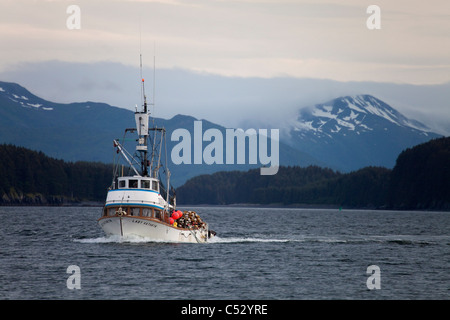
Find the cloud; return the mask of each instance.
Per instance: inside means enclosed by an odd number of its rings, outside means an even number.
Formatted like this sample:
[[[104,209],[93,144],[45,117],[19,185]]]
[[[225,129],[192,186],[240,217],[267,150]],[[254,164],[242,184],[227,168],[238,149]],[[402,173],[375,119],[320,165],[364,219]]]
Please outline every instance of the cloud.
[[[67,30],[66,25],[68,1],[4,1],[0,3],[0,39],[3,49],[0,70],[5,70],[14,63],[55,60],[84,63],[110,61],[134,66],[138,65],[137,57],[141,47],[145,57],[157,55],[159,68],[179,68],[240,77],[306,77],[347,81],[375,81],[420,84],[435,84],[450,81],[450,10],[446,0],[436,0],[432,5],[418,1],[394,1],[381,0],[376,3],[381,7],[382,30],[369,31],[366,27],[367,7],[372,2],[359,0],[281,1],[264,0],[218,1],[145,0],[113,1],[76,1],[81,9],[81,30]]]
[[[230,77],[176,68],[156,68],[156,92],[153,91],[153,68],[145,67],[143,71],[148,101],[156,101],[156,106],[150,110],[155,117],[170,118],[177,114],[184,114],[211,121],[228,127],[257,128],[275,128],[282,129],[288,127],[292,119],[296,119],[301,108],[328,101],[342,95],[371,94],[391,105],[407,116],[423,122],[441,133],[450,134],[450,110],[448,106],[450,99],[450,83],[435,85],[417,85],[374,82],[344,82],[322,79],[286,77],[265,78],[259,77]],[[65,103],[88,101],[104,102],[116,106],[134,110],[135,106],[141,104],[141,83],[139,67],[110,62],[86,63],[72,63],[57,61],[48,61],[39,63],[24,63],[8,71],[0,72],[0,79],[19,83],[35,94],[50,101]]]

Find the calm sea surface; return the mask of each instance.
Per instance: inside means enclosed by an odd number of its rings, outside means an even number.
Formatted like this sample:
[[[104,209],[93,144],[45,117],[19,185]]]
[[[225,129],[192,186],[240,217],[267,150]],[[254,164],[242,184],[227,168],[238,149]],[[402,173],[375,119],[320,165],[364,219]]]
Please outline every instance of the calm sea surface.
[[[311,209],[297,209],[210,207],[193,207],[218,235],[210,244],[177,244],[152,242],[147,239],[106,237],[96,223],[102,208],[48,207],[0,207],[0,299],[227,299],[450,299],[450,213]],[[72,275],[66,272],[70,265],[79,266],[81,289],[67,289],[67,279]],[[380,289],[368,290],[367,281],[373,274],[366,271],[371,265],[379,266],[379,280],[370,283],[380,283]]]

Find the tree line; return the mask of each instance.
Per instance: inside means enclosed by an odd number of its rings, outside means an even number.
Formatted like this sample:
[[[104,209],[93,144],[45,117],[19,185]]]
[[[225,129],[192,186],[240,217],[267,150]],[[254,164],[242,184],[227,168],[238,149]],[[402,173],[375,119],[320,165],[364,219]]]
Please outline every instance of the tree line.
[[[38,204],[59,205],[66,203],[75,203],[85,201],[105,201],[107,190],[111,183],[112,175],[112,165],[94,162],[67,162],[49,157],[43,153],[12,145],[2,144],[0,148],[0,204],[6,205],[21,204],[40,205]]]
[[[253,169],[246,172],[235,171],[229,172],[218,172],[213,174],[194,177],[177,189],[177,200],[179,204],[200,204],[223,205],[233,204],[292,205],[323,205],[356,208],[450,210],[450,138],[439,138],[403,151],[399,156],[393,169],[389,169],[382,167],[366,167],[356,171],[345,174],[325,168],[314,166],[303,168],[295,166],[281,167],[275,176],[261,176],[258,169]]]
[[[316,166],[303,167],[293,166],[282,166],[276,175],[270,176],[260,175],[260,170],[218,172],[194,177],[176,190],[178,204],[203,204],[218,205],[241,204],[276,205],[319,205],[354,208],[450,210],[450,137],[436,139],[405,150],[399,155],[393,169],[378,167],[368,167],[349,173],[344,173]],[[49,157],[44,153],[6,144],[0,146],[0,205],[28,204],[33,205],[57,205],[89,201],[104,202],[112,177],[112,165],[95,162],[67,162]]]

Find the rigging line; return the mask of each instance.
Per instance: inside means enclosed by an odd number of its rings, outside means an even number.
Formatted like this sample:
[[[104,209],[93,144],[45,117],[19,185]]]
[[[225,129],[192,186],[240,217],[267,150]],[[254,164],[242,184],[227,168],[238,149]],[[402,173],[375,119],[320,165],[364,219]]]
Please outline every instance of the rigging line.
[[[117,142],[119,151],[120,151],[122,155],[128,163],[130,165],[131,169],[133,169],[137,176],[140,176],[139,172],[136,169],[133,165],[132,161],[129,160],[126,154],[126,153],[135,161],[138,166],[139,164],[135,158],[134,160],[134,157]]]
[[[155,100],[156,94],[156,45],[154,40],[153,47],[154,52],[153,59],[153,85],[152,100],[150,104],[153,108],[152,109],[152,118],[153,126],[155,126],[155,120],[156,104]]]
[[[118,172],[120,164],[119,165],[118,157],[119,159],[118,155],[116,151],[114,151],[113,166],[113,176],[111,184],[111,188],[113,186],[115,181],[118,176]],[[116,163],[117,160],[117,164]],[[116,158],[117,156],[117,159]]]
[[[117,176],[118,178],[119,174],[118,172],[121,165],[120,160],[120,155],[114,147],[113,165],[113,177],[112,184],[113,184]],[[125,141],[126,132],[125,130],[122,141]],[[117,139],[118,141],[120,140],[118,139]],[[116,145],[115,147],[117,147]]]
[[[164,168],[163,168],[166,173],[170,175],[170,171],[168,167],[168,163],[167,150],[167,146],[166,133],[165,131],[163,132],[164,138],[164,147],[165,159],[165,163]],[[168,188],[170,187],[169,185]]]
[[[125,149],[125,146],[120,144],[118,140],[117,142],[119,148],[120,146],[120,152],[122,156],[128,163],[135,172],[139,175],[135,168],[134,167],[132,162],[135,162],[136,166],[140,166],[139,162],[136,159],[134,155],[133,155]],[[123,137],[123,141],[125,141],[125,137],[127,132],[125,130]],[[128,155],[131,159],[132,161],[129,160],[126,155]],[[118,160],[118,164],[119,166],[119,162]]]
[[[140,87],[141,91],[140,93],[141,107],[142,108],[144,104],[144,89],[143,84],[144,86],[142,79],[142,54],[140,54],[140,78],[141,83]]]
[[[113,159],[112,170],[112,174],[111,189],[114,184],[116,177],[118,171],[119,157],[117,153],[115,148],[113,148]],[[117,164],[116,162],[117,160]]]
[[[154,44],[154,48],[153,65],[153,88],[152,103],[154,110],[153,110],[155,113],[155,104],[156,88],[155,90],[156,84],[156,74],[155,76],[156,70],[156,50],[155,41]]]

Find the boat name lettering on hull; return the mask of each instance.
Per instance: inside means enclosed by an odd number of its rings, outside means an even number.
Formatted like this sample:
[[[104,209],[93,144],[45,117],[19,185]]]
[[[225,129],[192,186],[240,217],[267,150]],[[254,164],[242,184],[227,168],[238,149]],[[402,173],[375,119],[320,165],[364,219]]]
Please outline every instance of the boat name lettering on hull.
[[[157,226],[157,225],[148,221],[143,220],[133,219],[132,222],[134,223],[141,224],[149,226],[156,228]]]
[[[157,225],[151,222],[143,220],[136,219],[132,219],[131,222],[136,224],[140,224],[148,226],[155,228],[157,228]],[[100,222],[100,226],[102,227],[107,224],[113,222],[113,219],[105,219]]]

